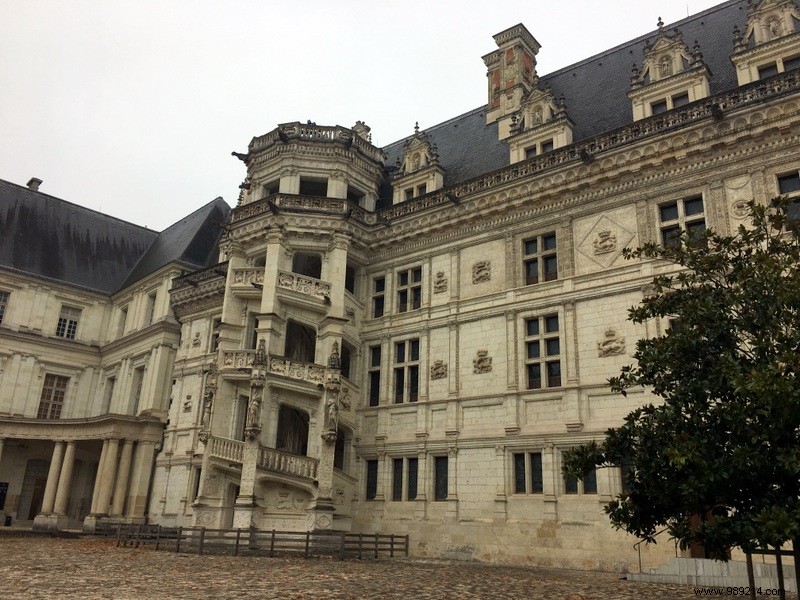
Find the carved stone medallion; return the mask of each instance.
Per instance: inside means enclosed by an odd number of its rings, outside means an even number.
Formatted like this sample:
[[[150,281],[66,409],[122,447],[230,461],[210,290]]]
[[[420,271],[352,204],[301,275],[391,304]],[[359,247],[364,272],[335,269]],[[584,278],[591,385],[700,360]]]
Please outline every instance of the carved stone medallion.
[[[492,357],[488,356],[488,350],[484,349],[477,350],[477,355],[473,362],[474,367],[473,372],[476,374],[480,374],[487,373],[492,371]]]
[[[446,363],[442,360],[436,360],[430,369],[430,379],[433,380],[443,379],[447,377],[448,371],[448,367]]]
[[[617,331],[613,329],[608,329],[605,333],[605,338],[601,341],[597,343],[598,355],[600,357],[608,357],[620,355],[625,353],[625,337],[619,335]]]
[[[491,277],[491,262],[487,260],[485,261],[478,261],[473,265],[472,274],[472,279],[473,283],[480,283],[490,281]]]

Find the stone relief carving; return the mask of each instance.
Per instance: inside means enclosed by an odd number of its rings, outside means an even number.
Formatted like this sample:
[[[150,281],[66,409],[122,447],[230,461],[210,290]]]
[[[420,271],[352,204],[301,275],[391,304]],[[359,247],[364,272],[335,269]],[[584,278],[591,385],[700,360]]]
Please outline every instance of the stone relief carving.
[[[186,413],[191,412],[192,408],[191,394],[190,394],[186,396],[186,401],[184,401],[183,406],[183,412]]]
[[[476,358],[473,361],[473,372],[476,374],[480,374],[487,373],[492,371],[492,357],[488,356],[488,349],[478,349]]]
[[[615,329],[608,329],[605,333],[605,339],[597,343],[598,355],[600,357],[608,357],[620,355],[625,353],[625,337],[619,335]]]
[[[308,499],[303,492],[293,490],[285,488],[281,488],[269,493],[270,504],[277,510],[283,512],[300,512],[304,511],[308,503]]]
[[[339,400],[339,404],[341,408],[345,411],[350,411],[351,407],[351,402],[350,391],[348,388],[344,388],[340,395]]]
[[[192,347],[200,347],[201,343],[201,334],[198,332],[196,332],[192,341]]]
[[[734,217],[735,218],[740,220],[746,218],[749,214],[748,200],[740,199],[733,202],[731,208],[731,212]]]
[[[445,276],[445,274],[442,270],[436,273],[433,286],[434,290],[434,293],[439,293],[446,292],[448,288],[448,280]]]
[[[448,373],[448,366],[444,361],[439,359],[434,361],[434,364],[430,368],[430,379],[433,380],[443,379],[447,377]]]
[[[594,254],[599,255],[606,254],[614,251],[617,247],[617,236],[610,230],[606,229],[606,230],[599,231],[593,242]]]
[[[356,325],[356,312],[354,308],[350,307],[345,307],[345,315],[349,323],[353,325]]]
[[[472,279],[473,283],[480,283],[489,281],[491,278],[491,262],[487,260],[483,261],[479,261],[473,265],[472,274]]]

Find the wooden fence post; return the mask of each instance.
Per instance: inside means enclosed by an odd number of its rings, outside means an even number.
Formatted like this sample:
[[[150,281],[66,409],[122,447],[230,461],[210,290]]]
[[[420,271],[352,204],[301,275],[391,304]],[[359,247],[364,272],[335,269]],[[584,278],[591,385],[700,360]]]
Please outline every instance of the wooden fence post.
[[[776,553],[775,551],[779,590],[779,596],[780,600],[785,600],[785,591],[784,574],[783,569],[781,552],[780,547],[776,547]]]
[[[155,546],[155,551],[159,550],[161,526],[159,524],[157,527],[156,533]]]
[[[377,558],[379,554],[378,545],[379,540],[378,533],[375,533],[374,542],[374,557]]]
[[[180,552],[180,546],[182,535],[183,528],[181,525],[178,529],[177,537],[176,542],[175,552],[178,553]]]
[[[137,548],[139,547],[140,534],[141,530],[141,525],[140,523],[137,527],[134,547]]]
[[[275,529],[273,529],[271,534],[270,547],[270,551],[269,556],[271,557],[275,556],[274,555],[275,537],[276,533]]]
[[[203,549],[205,534],[205,527],[201,527],[200,530],[199,545],[198,550],[198,554],[201,555],[203,554]]]
[[[750,596],[752,600],[755,600],[756,593],[755,589],[755,585],[753,565],[752,554],[746,551],[746,563],[748,579],[748,583],[750,588]]]
[[[343,530],[340,534],[340,560],[344,560],[345,556],[345,555],[346,534]]]
[[[305,559],[309,558],[309,551],[310,535],[310,531],[306,531],[305,548]]]
[[[405,556],[408,557],[409,553],[409,537],[407,534],[405,537]]]
[[[358,557],[360,561],[362,558],[362,552],[363,534],[359,532],[358,551]]]
[[[117,526],[117,536],[116,534],[117,540],[117,547],[120,547],[121,537],[121,523],[118,523]]]
[[[390,557],[394,557],[394,534],[391,534],[390,537]]]
[[[233,555],[238,556],[241,532],[241,528],[237,528],[236,533],[235,550]]]

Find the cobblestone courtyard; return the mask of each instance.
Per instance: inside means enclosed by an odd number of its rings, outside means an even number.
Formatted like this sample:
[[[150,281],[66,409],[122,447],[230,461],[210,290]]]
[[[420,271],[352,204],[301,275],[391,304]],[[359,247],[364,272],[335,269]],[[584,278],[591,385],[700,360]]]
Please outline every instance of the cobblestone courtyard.
[[[347,561],[324,559],[235,557],[180,554],[143,548],[115,548],[115,542],[88,538],[70,539],[0,535],[3,560],[0,564],[0,597],[5,599],[60,598],[162,599],[169,598],[351,599],[355,598],[400,599],[455,598],[517,599],[564,598],[573,600],[678,599],[697,597],[691,587],[631,583],[614,574],[550,569],[500,567],[480,564],[410,559]]]

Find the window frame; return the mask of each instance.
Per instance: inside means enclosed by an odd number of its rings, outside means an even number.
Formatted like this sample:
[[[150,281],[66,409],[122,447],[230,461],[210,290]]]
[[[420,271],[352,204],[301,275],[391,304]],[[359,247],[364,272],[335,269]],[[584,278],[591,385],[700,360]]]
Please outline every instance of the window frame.
[[[447,500],[449,493],[449,464],[447,455],[433,456],[433,476],[432,480],[433,488],[433,498],[434,502],[442,502]],[[439,467],[443,464],[444,477],[440,478],[441,473]],[[441,493],[443,485],[444,493]]]
[[[691,194],[675,199],[659,203],[657,209],[659,236],[659,244],[665,248],[674,246],[683,232],[690,234],[694,231],[705,232],[708,227],[706,220],[706,203],[705,194],[701,193]],[[700,199],[702,208],[701,212],[695,212],[689,215],[686,214],[686,204]],[[664,210],[674,208],[676,216],[673,218],[665,218]],[[697,229],[697,225],[702,223],[702,229]],[[664,236],[672,234],[669,238]]]
[[[542,496],[544,492],[543,450],[538,450],[527,450],[517,451],[512,453],[512,471],[513,477],[512,488],[514,495],[523,495]],[[522,482],[519,478],[520,473],[518,469],[520,458],[522,463]],[[539,457],[535,461],[534,457]]]
[[[73,306],[66,304],[62,304],[55,330],[55,336],[65,339],[73,340],[77,339],[77,335],[83,310],[82,308]]]
[[[369,347],[369,361],[367,371],[367,402],[369,407],[375,407],[380,405],[381,395],[381,379],[383,356],[382,346],[380,344]]]
[[[365,462],[365,476],[364,480],[365,484],[365,501],[376,501],[379,476],[379,465],[377,459],[367,459]]]
[[[372,318],[383,318],[386,314],[386,282],[387,278],[384,276],[372,277],[371,296],[371,300]]]
[[[423,274],[421,265],[416,265],[395,272],[395,290],[396,308],[395,312],[399,314],[419,310],[422,306],[422,296]],[[405,277],[405,283],[403,283],[403,277]],[[401,300],[404,296],[405,301]],[[418,280],[414,278],[418,276]]]
[[[37,419],[57,420],[61,418],[71,378],[67,376],[61,375],[54,373],[46,373],[43,381],[39,405],[37,411]]]
[[[0,325],[2,325],[5,321],[6,316],[10,302],[11,292],[6,290],[0,290]]]
[[[562,347],[562,319],[558,311],[546,312],[540,314],[523,317],[523,346],[525,361],[525,389],[530,391],[544,389],[563,388],[562,360],[566,357]],[[531,376],[537,371],[532,367],[538,367],[539,378]],[[558,371],[557,375],[551,374],[554,368]],[[554,320],[556,329],[550,329]],[[533,385],[537,380],[539,385]]]
[[[552,230],[545,233],[523,238],[521,242],[522,246],[523,286],[534,285],[558,280],[558,237],[556,231]],[[536,276],[530,274],[530,264],[536,264]],[[548,265],[551,260],[555,260],[555,270],[548,270]],[[533,250],[531,252],[531,244],[535,245]],[[552,246],[547,246],[552,242]]]
[[[421,345],[420,338],[409,338],[393,341],[392,384],[392,404],[406,404],[418,402],[420,393],[420,367]]]

